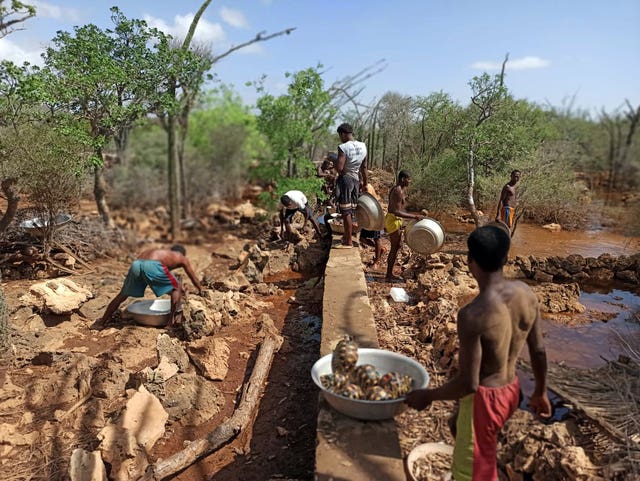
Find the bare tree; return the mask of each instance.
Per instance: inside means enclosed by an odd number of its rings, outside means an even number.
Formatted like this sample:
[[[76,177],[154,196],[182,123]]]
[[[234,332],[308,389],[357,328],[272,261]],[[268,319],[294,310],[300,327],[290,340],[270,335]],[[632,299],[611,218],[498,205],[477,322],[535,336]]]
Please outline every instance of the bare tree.
[[[628,159],[629,153],[640,119],[640,105],[636,108],[632,106],[630,102],[625,100],[627,109],[622,116],[618,115],[612,117],[603,110],[602,113],[602,122],[607,132],[609,144],[608,153],[608,188],[610,193],[618,187],[620,171],[626,164]]]
[[[502,66],[500,74],[491,79],[487,73],[479,77],[475,77],[470,83],[472,88],[473,93],[471,100],[474,110],[474,117],[468,144],[468,149],[466,162],[467,170],[467,200],[470,212],[474,220],[475,226],[479,225],[479,217],[474,198],[476,155],[480,140],[479,129],[482,124],[491,117],[492,113],[498,108],[500,102],[504,96],[505,91],[504,84],[504,75],[506,64],[508,60],[508,54],[506,54]]]
[[[19,25],[32,17],[36,16],[36,9],[33,5],[26,4],[17,0],[0,0],[0,39],[17,30],[22,30],[22,28],[18,28]]]
[[[179,49],[179,53],[183,55],[190,52],[201,59],[200,68],[188,75],[180,79],[173,75],[168,84],[168,91],[169,97],[175,99],[177,106],[175,110],[169,110],[161,119],[168,136],[168,171],[169,201],[171,224],[171,234],[173,238],[177,237],[180,231],[181,207],[186,210],[183,202],[184,188],[183,156],[184,144],[188,130],[188,117],[204,79],[204,74],[216,63],[236,51],[255,43],[269,40],[278,36],[291,33],[296,28],[289,28],[273,34],[267,35],[263,32],[258,33],[255,37],[243,43],[231,47],[221,54],[212,57],[200,48],[193,50],[191,45],[196,28],[202,15],[212,0],[206,0],[201,5],[192,21],[188,32]]]

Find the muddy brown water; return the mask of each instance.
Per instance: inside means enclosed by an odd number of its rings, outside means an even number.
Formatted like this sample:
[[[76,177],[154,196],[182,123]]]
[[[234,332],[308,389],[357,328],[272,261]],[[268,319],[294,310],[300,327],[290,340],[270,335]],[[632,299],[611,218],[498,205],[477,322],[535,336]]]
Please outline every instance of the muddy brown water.
[[[560,256],[567,256],[571,254],[577,254],[586,257],[597,257],[602,254],[607,253],[617,256],[634,254],[640,252],[640,238],[627,236],[603,229],[599,229],[580,231],[563,231],[553,232],[536,225],[524,224],[518,224],[511,246],[510,257],[534,255],[539,257]],[[474,224],[461,224],[454,219],[445,219],[440,222],[448,234],[469,234],[474,228]]]

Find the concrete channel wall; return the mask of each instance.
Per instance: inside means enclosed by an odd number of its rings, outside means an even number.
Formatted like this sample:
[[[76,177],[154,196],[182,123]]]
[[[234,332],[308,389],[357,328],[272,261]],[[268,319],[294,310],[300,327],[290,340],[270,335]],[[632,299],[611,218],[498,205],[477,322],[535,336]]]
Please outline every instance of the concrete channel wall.
[[[394,420],[380,421],[361,421],[347,417],[333,410],[320,395],[317,430],[316,466],[315,477],[316,481],[405,481],[396,424]],[[331,249],[325,272],[323,307],[323,319],[320,352],[321,356],[331,353],[334,346],[345,333],[355,338],[360,347],[379,348],[374,318],[368,297],[364,271],[360,257],[359,249],[337,249]]]

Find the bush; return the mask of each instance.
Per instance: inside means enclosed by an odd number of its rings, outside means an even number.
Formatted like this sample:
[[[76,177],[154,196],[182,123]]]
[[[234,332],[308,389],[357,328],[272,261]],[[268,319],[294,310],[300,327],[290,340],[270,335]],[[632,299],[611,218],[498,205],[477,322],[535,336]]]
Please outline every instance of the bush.
[[[78,202],[86,173],[87,156],[83,145],[62,130],[45,125],[24,125],[11,139],[4,139],[10,153],[8,159],[13,165],[13,173],[18,179],[20,190],[32,204],[35,215],[43,219],[55,219],[57,215],[68,212],[72,206]],[[45,230],[45,246],[49,246],[53,233],[53,228]]]

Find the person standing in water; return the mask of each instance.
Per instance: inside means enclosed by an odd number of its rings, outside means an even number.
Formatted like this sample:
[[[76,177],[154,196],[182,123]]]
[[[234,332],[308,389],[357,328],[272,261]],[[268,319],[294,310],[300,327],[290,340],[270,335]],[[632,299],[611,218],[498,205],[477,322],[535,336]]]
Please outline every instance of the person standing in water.
[[[519,381],[516,375],[516,362],[524,344],[527,344],[536,386],[528,404],[533,412],[543,418],[549,418],[553,412],[547,394],[546,375],[547,365],[541,325],[540,309],[536,295],[526,283],[504,279],[503,272],[510,245],[510,237],[506,230],[496,225],[488,225],[475,229],[467,239],[469,270],[478,282],[480,292],[471,302],[459,311],[457,321],[459,348],[457,375],[438,388],[414,390],[407,395],[406,404],[421,411],[437,400],[458,400],[458,410],[452,430],[455,440],[452,469],[453,478],[457,481],[493,481],[498,479],[496,462],[498,435],[500,430],[518,407],[520,392]]]
[[[513,170],[511,173],[511,177],[509,182],[505,184],[501,192],[496,213],[495,221],[504,223],[511,229],[513,228],[515,216],[515,211],[517,203],[517,196],[515,186],[518,182],[520,180],[521,174],[519,170]]]

